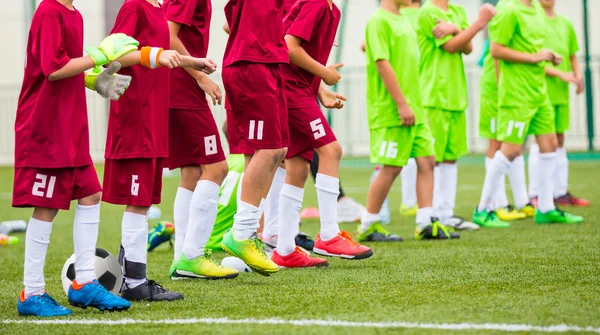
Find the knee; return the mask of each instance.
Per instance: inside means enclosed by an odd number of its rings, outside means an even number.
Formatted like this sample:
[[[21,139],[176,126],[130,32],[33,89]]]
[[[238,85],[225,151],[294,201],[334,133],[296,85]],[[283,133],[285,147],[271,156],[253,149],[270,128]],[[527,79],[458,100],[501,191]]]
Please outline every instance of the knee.
[[[181,176],[180,187],[193,191],[202,173],[200,166],[187,166],[181,168]]]
[[[558,134],[556,135],[557,141],[557,146],[560,147],[564,147],[565,139],[565,135],[563,134]]]
[[[337,141],[332,143],[318,149],[318,151],[319,157],[326,158],[328,158],[332,160],[340,161],[342,156],[343,152],[341,145]]]
[[[402,169],[402,167],[390,166],[384,166],[379,172],[395,179],[400,173]]]
[[[422,157],[417,159],[417,161],[418,171],[422,173],[433,173],[434,169],[437,165],[433,156],[429,157]]]
[[[228,172],[228,165],[225,160],[220,162],[208,165],[203,167],[202,178],[209,180],[217,184],[221,185],[223,181],[226,177]]]

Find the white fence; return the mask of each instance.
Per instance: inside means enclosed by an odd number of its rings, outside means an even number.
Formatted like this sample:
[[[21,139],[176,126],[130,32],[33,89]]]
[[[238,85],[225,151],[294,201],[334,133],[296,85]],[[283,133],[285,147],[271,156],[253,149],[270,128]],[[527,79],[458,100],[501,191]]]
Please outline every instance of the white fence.
[[[362,67],[344,69],[343,78],[339,85],[339,91],[348,97],[348,101],[344,109],[332,112],[332,126],[344,149],[345,156],[367,156],[369,149],[369,135],[367,126],[365,88],[365,73]],[[14,123],[20,85],[0,86],[0,165],[12,165],[14,152]],[[101,162],[104,152],[108,110],[108,103],[93,92],[88,91],[88,112],[91,132],[90,137],[92,157],[96,161]],[[478,117],[480,68],[474,65],[468,65],[467,70],[469,93],[468,126],[467,131],[469,147],[471,152],[482,152],[486,150],[487,142],[478,137]],[[576,96],[572,91],[571,116],[571,129],[567,135],[567,147],[572,150],[587,150],[587,121],[585,95]],[[595,60],[592,66],[593,74],[595,106],[599,106],[600,78],[600,60]],[[223,106],[215,106],[213,111],[218,124],[222,124],[225,118],[225,112]],[[600,148],[600,131],[596,130],[595,143],[595,148]],[[594,114],[596,129],[600,129],[600,112]]]

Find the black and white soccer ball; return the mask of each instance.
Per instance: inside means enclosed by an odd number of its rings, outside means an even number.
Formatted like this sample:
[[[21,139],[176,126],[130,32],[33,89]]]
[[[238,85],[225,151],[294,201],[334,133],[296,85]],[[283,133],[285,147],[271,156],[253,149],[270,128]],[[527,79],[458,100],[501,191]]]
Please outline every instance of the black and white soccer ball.
[[[109,291],[115,294],[118,294],[123,281],[122,269],[116,258],[109,252],[100,248],[96,248],[95,267],[96,276],[99,282]],[[63,289],[67,295],[68,291],[75,277],[75,254],[72,254],[66,261],[63,267],[61,276]]]

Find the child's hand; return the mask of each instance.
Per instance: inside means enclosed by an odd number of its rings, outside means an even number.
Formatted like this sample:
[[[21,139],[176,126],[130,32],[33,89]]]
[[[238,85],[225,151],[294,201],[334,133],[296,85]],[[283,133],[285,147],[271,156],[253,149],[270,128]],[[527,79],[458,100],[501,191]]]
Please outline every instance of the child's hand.
[[[173,50],[165,50],[160,53],[159,59],[159,63],[161,66],[165,66],[169,68],[174,68],[179,67],[180,64],[182,59],[180,54],[177,51]]]

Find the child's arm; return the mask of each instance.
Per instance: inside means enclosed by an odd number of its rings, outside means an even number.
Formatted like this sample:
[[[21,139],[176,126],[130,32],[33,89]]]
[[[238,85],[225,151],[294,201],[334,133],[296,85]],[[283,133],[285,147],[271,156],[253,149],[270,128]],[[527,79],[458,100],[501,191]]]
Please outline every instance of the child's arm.
[[[492,55],[495,59],[502,60],[510,62],[518,63],[535,64],[546,61],[555,63],[555,59],[558,55],[547,49],[544,49],[539,52],[535,54],[531,54],[513,50],[503,45],[493,42],[492,42],[490,46],[490,51]]]
[[[328,89],[322,83],[319,88],[318,94],[318,98],[322,105],[327,108],[340,109],[344,107],[344,102],[348,99],[343,95]]]
[[[75,76],[80,74],[96,66],[93,60],[90,56],[85,56],[83,57],[75,58],[70,60],[67,64],[58,70],[52,73],[48,76],[48,80],[53,81],[61,80]]]
[[[485,28],[489,21],[492,19],[496,12],[494,6],[490,4],[486,4],[481,7],[479,14],[479,18],[470,26],[465,30],[461,31],[441,47],[446,51],[452,53],[460,52],[466,54],[470,54],[472,51],[472,40],[478,32]]]
[[[577,85],[577,89],[576,93],[579,94],[583,93],[583,92],[585,88],[585,82],[584,82],[580,63],[576,55],[574,53],[571,57],[572,70],[575,78],[576,80],[575,84]]]
[[[391,65],[388,60],[378,60],[376,63],[379,74],[388,92],[392,96],[398,107],[398,112],[401,118],[403,126],[413,126],[415,123],[415,117],[413,112],[407,102],[398,82],[396,75]]]
[[[301,45],[302,39],[292,35],[286,35],[285,40],[288,47],[290,61],[295,65],[323,79],[324,82],[328,85],[334,85],[340,80],[341,76],[337,69],[344,65],[341,63],[336,64],[326,67],[321,64],[308,55]]]
[[[218,85],[211,80],[205,73],[186,66],[185,69],[198,83],[205,93],[207,93],[211,98],[214,106],[218,103],[220,105],[222,101],[222,94]],[[171,49],[176,51],[183,56],[191,56],[184,44],[180,39],[178,35],[181,29],[182,24],[168,20],[170,35],[170,45]]]

